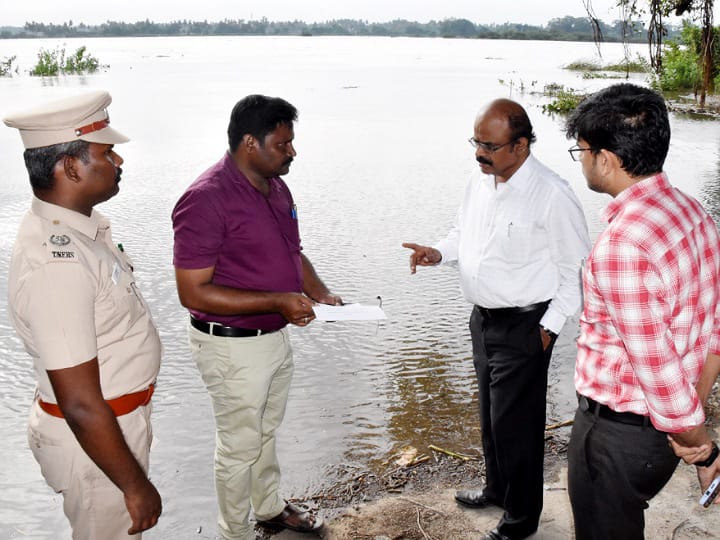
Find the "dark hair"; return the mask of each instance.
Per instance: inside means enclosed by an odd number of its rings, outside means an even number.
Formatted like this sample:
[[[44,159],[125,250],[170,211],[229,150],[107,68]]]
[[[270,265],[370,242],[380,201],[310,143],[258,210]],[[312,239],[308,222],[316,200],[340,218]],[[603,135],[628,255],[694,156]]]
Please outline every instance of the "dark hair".
[[[47,190],[52,189],[54,182],[54,169],[57,162],[67,156],[80,158],[84,163],[89,163],[89,151],[90,143],[83,140],[57,144],[43,147],[26,149],[23,155],[24,157],[26,168],[29,174],[30,182],[33,189],[42,190]]]
[[[234,152],[246,134],[252,135],[262,144],[266,135],[276,129],[278,125],[283,124],[291,125],[297,118],[297,109],[286,101],[280,98],[257,95],[249,95],[237,102],[232,111],[228,129],[228,139],[230,151]]]
[[[522,107],[518,107],[518,110],[511,112],[508,116],[508,122],[511,133],[512,141],[523,137],[528,140],[528,145],[530,145],[536,141],[536,137],[533,130],[530,120],[526,112]]]
[[[650,89],[626,83],[611,86],[593,94],[580,103],[568,120],[566,126],[566,134],[569,139],[582,139],[588,144],[594,154],[605,148],[620,158],[623,170],[633,177],[647,176],[661,171],[669,148],[670,129],[666,105],[662,96]]]

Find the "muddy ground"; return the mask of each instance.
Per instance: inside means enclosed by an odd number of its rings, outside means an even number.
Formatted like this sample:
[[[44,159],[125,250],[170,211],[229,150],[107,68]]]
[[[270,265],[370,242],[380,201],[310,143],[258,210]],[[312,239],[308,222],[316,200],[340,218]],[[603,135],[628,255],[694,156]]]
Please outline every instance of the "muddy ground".
[[[296,501],[320,512],[327,522],[320,536],[323,540],[477,540],[498,523],[502,510],[495,508],[478,510],[462,507],[454,501],[455,489],[482,485],[483,464],[481,456],[454,457],[440,450],[429,450],[407,465],[399,465],[397,460],[407,456],[392,456],[382,472],[346,470],[345,479],[319,493]],[[704,510],[698,503],[701,492],[695,474],[695,468],[681,463],[671,481],[651,503],[646,515],[646,539],[651,540],[677,540],[720,539],[720,504]],[[567,460],[566,453],[569,428],[548,430],[546,437],[546,463],[544,508],[539,530],[532,538],[536,540],[565,540],[574,538],[571,512],[566,487]],[[709,408],[709,423],[716,440],[720,439],[718,416],[720,405],[716,387]],[[308,535],[286,531],[273,535],[268,531],[258,528],[258,539],[291,540],[308,539]]]

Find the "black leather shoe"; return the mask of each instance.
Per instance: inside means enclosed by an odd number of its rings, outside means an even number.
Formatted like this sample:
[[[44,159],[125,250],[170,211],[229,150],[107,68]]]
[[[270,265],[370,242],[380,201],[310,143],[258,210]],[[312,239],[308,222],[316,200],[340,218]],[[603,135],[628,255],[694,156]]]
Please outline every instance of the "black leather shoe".
[[[482,540],[511,540],[513,539],[509,537],[502,534],[497,530],[499,529],[493,529],[484,536]]]
[[[456,501],[466,506],[476,508],[484,508],[490,506],[496,506],[501,507],[500,502],[483,494],[483,490],[461,490],[456,491],[455,498]]]

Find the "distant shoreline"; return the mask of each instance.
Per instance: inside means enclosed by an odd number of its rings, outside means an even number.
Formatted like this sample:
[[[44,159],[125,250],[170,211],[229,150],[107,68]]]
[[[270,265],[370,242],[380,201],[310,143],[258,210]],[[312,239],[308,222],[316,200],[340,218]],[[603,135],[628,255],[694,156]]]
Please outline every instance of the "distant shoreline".
[[[401,19],[386,22],[372,23],[360,20],[346,19],[314,23],[299,21],[269,21],[265,19],[256,20],[190,21],[185,20],[166,23],[156,23],[149,20],[133,22],[108,21],[99,25],[74,24],[72,20],[61,24],[49,24],[27,21],[23,27],[0,26],[0,39],[36,39],[59,38],[214,36],[329,36],[419,37],[475,39],[495,39],[592,42],[595,38],[588,17],[567,17],[551,19],[546,25],[541,26],[518,23],[488,24],[477,24],[465,19],[453,18],[423,23]],[[621,21],[610,23],[599,21],[603,42],[623,42],[623,25]],[[647,33],[644,26],[636,26],[627,40],[632,43],[646,43]],[[669,26],[666,39],[670,39],[680,32],[679,27]]]

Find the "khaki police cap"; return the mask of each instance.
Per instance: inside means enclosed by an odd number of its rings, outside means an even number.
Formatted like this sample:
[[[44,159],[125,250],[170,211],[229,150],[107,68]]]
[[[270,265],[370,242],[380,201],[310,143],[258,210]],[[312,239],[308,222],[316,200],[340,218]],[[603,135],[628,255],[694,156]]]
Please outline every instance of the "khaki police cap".
[[[103,90],[96,90],[47,103],[37,107],[6,116],[3,120],[6,125],[19,130],[25,148],[36,148],[80,140],[96,143],[115,144],[127,142],[128,138],[109,126],[109,117],[107,109],[112,100],[110,94]]]

